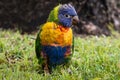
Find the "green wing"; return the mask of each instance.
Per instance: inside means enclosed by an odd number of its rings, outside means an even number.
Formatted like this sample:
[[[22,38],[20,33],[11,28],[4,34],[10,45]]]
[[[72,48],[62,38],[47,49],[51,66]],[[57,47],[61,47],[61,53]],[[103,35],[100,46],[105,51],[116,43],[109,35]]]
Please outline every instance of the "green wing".
[[[42,46],[40,42],[41,42],[40,36],[39,36],[41,32],[41,27],[42,27],[41,25],[39,33],[37,35],[35,42],[35,50],[37,58],[40,59],[41,57],[40,52],[41,54]]]
[[[41,47],[40,40],[39,33],[38,33],[35,43],[35,50],[37,58],[40,58]]]

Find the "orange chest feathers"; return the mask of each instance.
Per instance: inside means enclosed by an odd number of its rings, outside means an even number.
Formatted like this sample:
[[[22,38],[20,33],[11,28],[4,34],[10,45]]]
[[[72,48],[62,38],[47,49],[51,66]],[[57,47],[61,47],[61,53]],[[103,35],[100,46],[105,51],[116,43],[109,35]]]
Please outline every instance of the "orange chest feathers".
[[[64,28],[52,22],[46,22],[48,23],[44,24],[40,33],[41,44],[44,45],[54,45],[63,46],[67,46],[72,45],[72,35],[73,37],[72,33],[72,29],[70,28]]]

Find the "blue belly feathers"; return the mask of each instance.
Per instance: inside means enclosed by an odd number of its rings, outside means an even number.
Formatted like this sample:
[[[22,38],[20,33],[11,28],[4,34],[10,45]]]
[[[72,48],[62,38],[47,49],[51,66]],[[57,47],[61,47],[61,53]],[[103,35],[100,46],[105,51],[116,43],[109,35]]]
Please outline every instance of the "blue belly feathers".
[[[63,47],[59,46],[55,47],[56,46],[44,46],[43,45],[42,50],[47,56],[49,63],[48,61],[49,65],[58,65],[64,63],[66,61],[65,56],[64,56],[67,50],[68,49],[66,48],[70,46]]]

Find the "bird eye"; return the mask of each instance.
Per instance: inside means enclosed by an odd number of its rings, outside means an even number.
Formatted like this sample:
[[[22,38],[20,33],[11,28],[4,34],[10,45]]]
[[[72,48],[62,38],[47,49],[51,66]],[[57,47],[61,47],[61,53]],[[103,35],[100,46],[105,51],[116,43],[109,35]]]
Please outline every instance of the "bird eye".
[[[66,18],[70,18],[71,16],[66,14],[64,15]]]

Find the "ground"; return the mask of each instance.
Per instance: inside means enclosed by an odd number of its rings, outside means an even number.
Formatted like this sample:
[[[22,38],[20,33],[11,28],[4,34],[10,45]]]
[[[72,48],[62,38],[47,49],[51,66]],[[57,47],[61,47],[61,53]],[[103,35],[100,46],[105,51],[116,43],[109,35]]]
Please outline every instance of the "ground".
[[[8,30],[6,31],[0,30],[0,79],[3,80],[59,80],[57,79],[62,80],[119,80],[120,78],[120,39],[119,34],[115,34],[117,35],[107,37],[103,35],[102,37],[92,36],[83,38],[79,37],[75,37],[75,50],[71,61],[69,67],[67,66],[59,66],[55,69],[51,75],[44,74],[42,73],[38,73],[41,71],[37,62],[37,60],[34,49],[35,44],[34,41],[35,43],[34,37],[35,39],[36,34],[32,35],[28,34],[20,35],[20,33],[19,32],[15,32]]]

